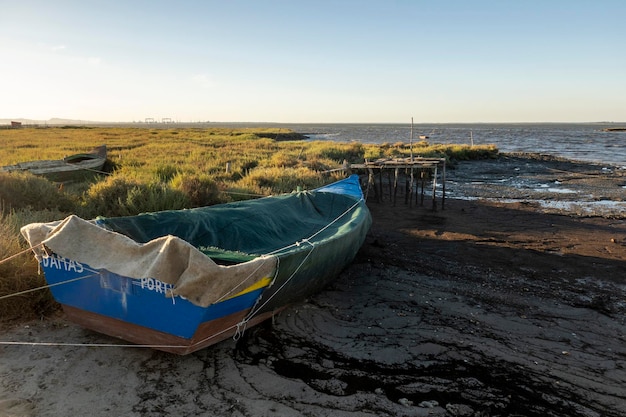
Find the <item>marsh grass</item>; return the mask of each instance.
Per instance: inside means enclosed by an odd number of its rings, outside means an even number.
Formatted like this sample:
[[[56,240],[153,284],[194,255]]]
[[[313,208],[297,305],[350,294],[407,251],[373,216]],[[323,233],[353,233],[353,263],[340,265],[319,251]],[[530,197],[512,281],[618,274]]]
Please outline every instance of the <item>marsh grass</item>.
[[[298,188],[313,189],[343,177],[341,173],[321,173],[341,166],[343,162],[356,163],[384,157],[408,157],[411,151],[407,143],[401,142],[383,145],[301,140],[301,136],[285,129],[261,128],[231,129],[222,128],[196,129],[103,128],[66,126],[61,128],[32,128],[0,130],[0,166],[41,159],[59,159],[72,154],[86,152],[102,144],[107,144],[108,157],[105,169],[109,174],[91,177],[83,182],[59,184],[28,174],[0,173],[0,261],[26,248],[26,244],[19,234],[19,227],[32,222],[59,220],[74,212],[85,219],[100,216],[121,216],[161,210],[189,208],[294,191]],[[43,285],[43,277],[37,274],[37,264],[28,253],[0,265],[0,296]],[[16,317],[28,318],[49,311],[52,304],[47,290],[18,297],[0,300],[0,320]],[[493,157],[498,152],[494,146],[436,145],[420,142],[413,145],[413,155],[445,157],[450,160]]]
[[[81,217],[91,218],[101,215],[110,216],[128,216],[146,212],[187,208],[191,206],[191,201],[182,191],[169,187],[166,183],[156,182],[143,183],[136,180],[119,177],[110,177],[105,180],[95,184],[85,193],[81,210]]]
[[[28,247],[19,233],[19,229],[23,225],[35,222],[46,222],[65,217],[64,213],[53,210],[45,210],[33,211],[29,209],[18,210],[0,214],[0,297],[7,295],[14,294],[45,286],[45,278],[39,273],[37,264],[33,259],[32,253],[23,251]],[[38,290],[7,298],[0,299],[0,321],[4,322],[19,319],[26,319],[46,315],[59,308],[48,290]]]
[[[35,176],[29,173],[8,173],[0,172],[0,208],[3,213],[13,210],[23,209],[40,210],[47,210],[54,209],[68,212],[73,210],[76,203],[76,199],[61,190],[61,186],[53,183],[43,178]]]
[[[217,204],[222,201],[219,199],[220,191],[218,184],[208,175],[204,174],[199,175],[195,174],[177,174],[170,182],[173,188],[183,193],[192,207],[199,207]]]

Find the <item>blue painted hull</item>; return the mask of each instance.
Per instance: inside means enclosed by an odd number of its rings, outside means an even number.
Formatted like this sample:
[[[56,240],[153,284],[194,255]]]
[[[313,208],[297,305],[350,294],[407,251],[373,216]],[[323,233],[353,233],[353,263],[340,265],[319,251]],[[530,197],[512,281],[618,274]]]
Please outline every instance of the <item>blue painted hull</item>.
[[[165,293],[172,286],[151,278],[139,280],[118,275],[105,270],[93,271],[88,265],[84,265],[52,255],[42,259],[41,264],[53,295],[57,301],[63,305],[98,314],[143,327],[187,339],[191,339],[201,324],[240,312],[248,311],[259,297],[263,288],[246,293],[206,307],[200,307],[178,296],[166,298]]]

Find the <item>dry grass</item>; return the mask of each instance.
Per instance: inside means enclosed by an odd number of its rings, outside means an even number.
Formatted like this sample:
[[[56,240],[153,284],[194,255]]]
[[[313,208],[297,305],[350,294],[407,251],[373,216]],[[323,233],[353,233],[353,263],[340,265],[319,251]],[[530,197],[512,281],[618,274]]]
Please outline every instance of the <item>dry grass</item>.
[[[38,266],[30,252],[25,250],[27,246],[19,233],[19,229],[22,225],[34,222],[43,222],[57,219],[61,213],[54,211],[43,210],[35,212],[28,210],[23,210],[0,215],[0,297],[25,291],[45,286],[44,276],[39,274]],[[7,298],[0,299],[0,322],[43,316],[55,310],[57,306],[48,290],[39,290]]]

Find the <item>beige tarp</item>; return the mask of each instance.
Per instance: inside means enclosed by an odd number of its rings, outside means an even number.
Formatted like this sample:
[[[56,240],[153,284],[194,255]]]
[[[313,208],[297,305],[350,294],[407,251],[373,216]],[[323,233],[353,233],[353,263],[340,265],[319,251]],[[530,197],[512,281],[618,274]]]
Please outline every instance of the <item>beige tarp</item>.
[[[141,244],[121,234],[104,229],[91,222],[72,215],[59,222],[47,223],[34,223],[23,227],[20,231],[34,249],[36,254],[41,254],[43,249],[37,245],[42,243],[56,254],[75,261],[86,264],[95,269],[104,269],[117,274],[133,278],[153,278],[174,285],[173,294],[185,297],[195,304],[202,306],[207,306],[226,297],[236,294],[263,278],[274,276],[278,258],[271,256],[262,256],[245,263],[227,266],[219,265],[187,242],[174,236],[166,236]]]

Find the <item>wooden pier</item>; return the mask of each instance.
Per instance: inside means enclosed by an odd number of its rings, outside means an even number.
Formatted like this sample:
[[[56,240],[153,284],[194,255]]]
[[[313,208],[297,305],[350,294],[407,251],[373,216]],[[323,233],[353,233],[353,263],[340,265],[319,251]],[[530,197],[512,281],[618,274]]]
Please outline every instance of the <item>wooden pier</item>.
[[[395,205],[398,194],[399,183],[404,179],[404,203],[411,205],[415,199],[415,205],[424,205],[426,183],[432,183],[432,209],[437,211],[437,200],[436,191],[439,177],[442,185],[441,210],[445,209],[446,179],[446,158],[428,158],[414,157],[410,158],[379,159],[375,161],[367,161],[363,164],[351,164],[348,169],[357,170],[366,170],[368,174],[368,180],[366,195],[372,190],[376,201],[383,202],[386,198]],[[387,182],[387,187],[384,186],[386,176]]]

